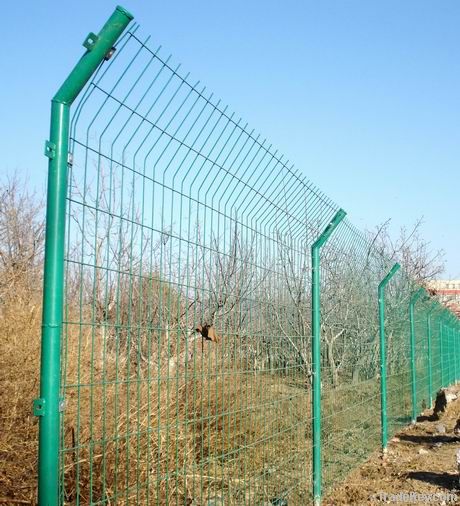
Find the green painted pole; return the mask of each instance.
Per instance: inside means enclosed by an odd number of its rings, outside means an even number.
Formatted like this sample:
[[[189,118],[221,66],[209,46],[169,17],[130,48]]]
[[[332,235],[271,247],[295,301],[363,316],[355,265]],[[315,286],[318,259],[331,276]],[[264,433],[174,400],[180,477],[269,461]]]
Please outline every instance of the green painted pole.
[[[439,330],[440,340],[439,338],[440,346],[440,363],[441,387],[444,387],[444,361],[443,330],[443,316],[441,313],[439,324],[440,329]]]
[[[453,350],[454,370],[454,383],[458,382],[457,381],[457,371],[458,367],[457,360],[457,337],[455,324],[453,321],[452,333],[453,331]]]
[[[453,318],[452,319],[452,324],[451,328],[452,336],[452,356],[453,368],[452,383],[455,384],[456,382],[457,373],[456,354],[456,341],[455,324]]]
[[[446,355],[447,367],[447,385],[450,385],[450,368],[451,370],[450,363],[450,356],[449,358],[450,350],[450,333],[449,320],[447,320],[446,325],[446,346],[444,351],[445,357]]]
[[[456,348],[457,350],[456,343],[456,331],[454,321],[452,327],[452,331],[453,351],[452,349],[453,355],[454,374],[453,377],[453,383],[456,383],[457,379],[457,357]]]
[[[383,279],[380,283],[378,287],[379,324],[380,340],[380,388],[381,400],[381,441],[383,453],[386,453],[387,449],[388,434],[387,419],[387,383],[386,354],[385,331],[385,288],[388,283],[400,268],[399,264],[395,263],[392,268]]]
[[[458,382],[459,378],[460,365],[459,362],[459,336],[458,325],[456,325],[455,330],[455,348],[456,368],[456,375],[455,382]]]
[[[457,337],[457,329],[454,323],[454,354],[455,362],[454,360],[455,368],[455,373],[454,382],[457,383],[458,375],[458,356]]]
[[[453,335],[453,330],[451,322],[450,322],[449,326],[450,342],[450,354],[451,360],[450,358],[451,366],[450,384],[454,383],[454,374],[455,376],[454,369],[455,371],[454,364],[454,359],[453,361],[454,356]]]
[[[346,212],[340,208],[323,232],[311,247],[312,267],[312,384],[313,388],[312,405],[313,431],[312,449],[313,457],[313,495],[315,505],[319,505],[321,501],[321,485],[322,475],[321,452],[321,368],[320,361],[321,321],[320,308],[321,304],[320,297],[320,250],[340,223],[346,217]]]
[[[451,329],[450,324],[448,321],[447,327],[447,331],[448,351],[448,361],[449,366],[448,373],[448,384],[450,385],[452,382],[452,352],[451,333]]]
[[[455,354],[457,361],[457,367],[456,382],[458,382],[460,374],[460,365],[459,358],[460,360],[459,351],[459,332],[458,323],[457,323],[455,332],[456,332],[455,352]]]
[[[457,351],[457,332],[455,322],[453,324],[453,344],[454,350],[453,348],[454,362],[454,383],[458,382],[457,381],[458,373]]]
[[[446,354],[447,358],[447,386],[450,385],[451,381],[451,350],[450,333],[450,329],[449,324],[447,319],[446,328],[446,332],[447,350]]]
[[[451,372],[451,383],[452,385],[455,381],[455,363],[454,359],[455,355],[454,344],[454,338],[453,327],[451,323],[450,329],[450,333],[451,337],[450,336],[451,348],[451,365],[452,363]]]
[[[428,371],[428,391],[429,407],[432,408],[433,398],[433,394],[432,389],[433,391],[432,378],[432,339],[431,316],[431,311],[429,311],[427,315],[427,349]]]
[[[457,330],[454,321],[453,326],[453,342],[454,350],[453,348],[454,358],[454,383],[458,382],[457,381],[458,375],[458,371],[457,350]]]
[[[409,306],[410,330],[410,349],[411,371],[412,411],[412,423],[416,424],[417,414],[417,406],[416,383],[416,369],[415,336],[414,308],[417,301],[424,292],[424,288],[420,288],[412,295]]]
[[[117,40],[134,16],[121,7],[117,7],[98,35],[90,34],[84,44],[87,50],[56,94],[52,100],[50,134],[50,139],[46,144],[45,153],[49,159],[46,220],[46,230],[41,352],[40,389],[40,398],[34,401],[34,414],[39,417],[38,500],[40,505],[57,505],[59,501],[59,483],[60,365],[62,319],[63,313],[65,229],[66,201],[68,178],[67,170],[68,162],[70,107],[73,102],[102,61],[108,56]]]

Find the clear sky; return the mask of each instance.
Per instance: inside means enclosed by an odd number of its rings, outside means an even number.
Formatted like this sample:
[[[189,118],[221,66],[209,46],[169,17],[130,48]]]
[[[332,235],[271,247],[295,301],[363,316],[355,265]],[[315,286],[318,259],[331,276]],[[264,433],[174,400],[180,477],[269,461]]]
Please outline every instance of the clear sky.
[[[459,174],[460,156],[460,0],[298,0],[168,1],[124,0],[123,6],[134,14],[144,34],[152,34],[152,45],[162,44],[184,67],[266,137],[332,199],[346,209],[352,222],[369,229],[391,217],[394,231],[424,216],[423,232],[434,248],[446,250],[447,276],[460,278],[459,236],[460,196]],[[90,31],[97,32],[117,4],[108,0],[68,2],[54,0],[4,2],[3,48],[0,53],[0,144],[2,148],[1,172],[18,170],[43,192],[46,184],[47,159],[41,154],[49,131],[49,100],[82,53],[81,43]]]

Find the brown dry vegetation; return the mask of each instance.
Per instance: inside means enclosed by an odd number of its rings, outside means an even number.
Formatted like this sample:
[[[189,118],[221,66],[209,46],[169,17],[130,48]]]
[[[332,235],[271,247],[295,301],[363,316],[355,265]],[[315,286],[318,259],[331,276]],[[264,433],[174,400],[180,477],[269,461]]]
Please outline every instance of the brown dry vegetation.
[[[142,505],[148,492],[150,500],[163,504],[175,502],[201,504],[203,498],[226,497],[227,504],[239,504],[269,495],[275,496],[279,490],[298,486],[299,478],[306,478],[305,460],[306,438],[305,426],[301,423],[308,408],[306,396],[262,376],[242,375],[239,382],[225,370],[217,371],[205,357],[201,364],[196,364],[194,376],[189,379],[175,378],[162,380],[158,397],[158,381],[138,383],[137,372],[120,384],[110,384],[116,373],[114,366],[106,365],[104,369],[106,386],[68,391],[65,415],[65,499],[72,504],[77,486],[82,504],[93,502],[116,497],[119,504],[137,501]],[[38,345],[39,319],[15,308],[2,322],[1,332],[4,337],[1,349],[2,382],[1,401],[8,408],[2,417],[0,446],[2,461],[0,480],[1,500],[7,503],[18,500],[34,503],[36,482],[37,420],[31,414],[31,402],[38,392]],[[87,340],[80,352],[81,369],[88,372],[80,376],[80,384],[101,384],[101,372],[93,372],[91,378],[90,347]],[[77,350],[69,351],[69,364],[76,364]],[[275,408],[264,411],[261,400],[266,403],[276,402]],[[252,400],[257,407],[246,406],[246,399]],[[296,469],[289,465],[290,460],[301,467]],[[268,445],[260,444],[265,439],[272,441]],[[80,448],[73,447],[77,438]],[[6,320],[12,323],[5,328]],[[297,423],[298,431],[292,428]]]
[[[104,364],[91,368],[92,335],[89,331],[81,341],[69,335],[67,383],[72,384],[71,378],[77,378],[80,385],[93,385],[93,387],[67,388],[65,419],[65,492],[68,503],[74,501],[77,486],[80,500],[84,503],[116,499],[118,503],[145,503],[147,496],[155,503],[205,504],[212,497],[225,497],[226,504],[239,504],[272,495],[287,487],[295,487],[306,472],[303,466],[293,472],[292,467],[280,465],[283,460],[297,462],[300,453],[305,460],[306,433],[304,424],[307,399],[305,390],[290,388],[267,376],[250,374],[242,368],[239,375],[234,366],[219,359],[221,350],[211,343],[206,343],[205,352],[201,354],[201,343],[195,340],[195,355],[190,364],[178,366],[172,374],[168,360],[155,350],[149,363],[134,364],[111,353],[106,353]],[[264,468],[268,462],[275,462],[276,474]],[[266,446],[263,440],[272,440]]]
[[[128,369],[128,360],[107,351],[103,365],[94,360],[93,336],[90,330],[80,336],[72,328],[67,337],[67,385],[77,378],[80,385],[93,385],[93,389],[83,386],[67,389],[64,417],[65,473],[65,501],[72,504],[77,488],[81,504],[111,499],[120,504],[144,503],[148,494],[151,501],[158,504],[181,503],[205,504],[208,498],[224,497],[227,504],[241,504],[275,496],[281,490],[299,488],[295,502],[300,504],[305,496],[298,484],[307,479],[306,461],[306,427],[304,423],[309,401],[305,390],[288,386],[273,377],[236,372],[235,366],[222,363],[218,356],[220,350],[208,342],[202,356],[200,341],[195,341],[197,351],[193,366],[178,368],[176,374],[169,374],[168,361],[159,359]],[[38,419],[32,416],[32,400],[38,393],[40,318],[39,289],[35,297],[23,297],[16,286],[12,299],[2,305],[0,360],[1,380],[0,401],[4,407],[1,418],[0,454],[2,462],[0,476],[0,502],[35,504]],[[157,363],[164,363],[158,376]]]
[[[0,502],[8,504],[33,502],[35,496],[38,425],[37,419],[32,415],[32,399],[38,395],[38,375],[41,311],[41,263],[43,243],[43,223],[38,217],[41,206],[36,204],[34,196],[27,193],[16,178],[12,178],[0,187],[0,296],[0,404],[2,408],[0,415]]]
[[[0,503],[11,504],[16,500],[24,500],[25,504],[34,503],[36,483],[36,467],[38,443],[38,420],[32,415],[32,398],[37,397],[39,387],[38,378],[40,330],[41,317],[40,307],[28,291],[25,292],[16,287],[14,293],[6,303],[2,304],[0,320],[0,403],[2,407],[0,415]]]
[[[199,505],[218,497],[225,498],[225,503],[259,502],[288,492],[293,502],[302,503],[306,497],[309,394],[303,381],[297,386],[287,374],[257,374],[235,351],[239,345],[237,336],[227,336],[221,345],[193,339],[172,316],[181,308],[179,294],[152,277],[145,286],[133,285],[123,292],[123,315],[99,314],[107,309],[104,304],[91,303],[91,298],[79,301],[79,293],[92,283],[90,279],[69,273],[62,354],[64,407],[61,439],[64,500],[70,504],[78,498],[82,505],[91,502],[144,503],[147,497],[157,504],[181,503]],[[0,366],[1,376],[0,401],[4,409],[0,417],[0,503],[36,503],[38,419],[32,415],[32,401],[39,393],[43,233],[40,208],[15,179],[4,187],[0,211],[1,258],[0,299]],[[163,319],[173,324],[160,328],[152,323],[155,313],[165,308],[169,313]],[[168,300],[168,305],[155,304],[156,300]]]
[[[82,504],[92,502],[115,497],[120,504],[136,501],[144,503],[148,489],[150,499],[161,504],[172,502],[202,504],[202,498],[225,497],[228,504],[237,504],[296,486],[300,478],[305,478],[306,468],[293,469],[289,462],[302,463],[306,444],[305,426],[301,423],[308,407],[306,394],[264,376],[243,374],[235,382],[235,370],[221,365],[215,355],[218,351],[209,344],[194,366],[194,374],[188,377],[185,370],[168,378],[168,369],[160,371],[161,381],[157,382],[157,371],[133,367],[130,375],[126,374],[127,360],[115,363],[113,357],[107,356],[103,367],[91,367],[92,349],[90,331],[80,341],[68,335],[67,364],[68,383],[79,374],[79,385],[93,384],[95,388],[68,388],[64,415],[65,461],[65,499],[72,504],[77,486]],[[2,376],[0,401],[4,407],[1,418],[0,447],[2,464],[0,475],[0,501],[7,504],[22,501],[33,504],[36,496],[37,418],[32,416],[32,400],[38,392],[40,308],[36,300],[22,297],[17,288],[13,299],[2,305],[0,361]],[[272,440],[268,446],[260,443],[266,438]],[[264,403],[273,405],[268,411],[262,408]],[[151,382],[147,381],[149,374],[155,377]]]

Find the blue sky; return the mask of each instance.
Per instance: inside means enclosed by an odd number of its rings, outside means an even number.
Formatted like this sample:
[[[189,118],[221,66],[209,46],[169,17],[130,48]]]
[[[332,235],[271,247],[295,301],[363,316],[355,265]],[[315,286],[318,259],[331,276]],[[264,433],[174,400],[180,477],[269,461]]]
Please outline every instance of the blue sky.
[[[348,212],[349,218],[360,228],[371,228],[391,217],[393,231],[424,216],[423,233],[434,249],[446,250],[447,276],[460,278],[458,219],[460,215],[459,165],[460,161],[460,30],[460,3],[456,0],[431,1],[416,0],[232,1],[184,1],[154,2],[126,0],[122,4],[134,14],[144,33],[152,34],[152,45],[161,44],[191,73],[280,149],[302,172]],[[49,100],[83,51],[81,44],[89,31],[97,32],[116,5],[108,0],[70,2],[28,1],[4,4],[5,23],[1,67],[0,142],[2,146],[1,172],[18,170],[43,192],[46,184],[47,160],[42,154],[49,127]]]

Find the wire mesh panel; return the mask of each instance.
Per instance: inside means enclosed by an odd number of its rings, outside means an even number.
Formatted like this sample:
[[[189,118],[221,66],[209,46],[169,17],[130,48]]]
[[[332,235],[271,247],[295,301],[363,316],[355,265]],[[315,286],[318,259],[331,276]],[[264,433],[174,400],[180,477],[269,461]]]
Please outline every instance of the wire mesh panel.
[[[339,208],[300,174],[272,145],[156,47],[133,24],[121,39],[112,58],[100,66],[72,113],[67,211],[64,328],[61,363],[62,413],[60,459],[62,502],[80,504],[185,504],[189,505],[306,504],[311,500],[311,268],[310,247]],[[327,489],[333,486],[378,447],[380,425],[377,287],[391,264],[346,220],[321,254],[321,328],[323,477]],[[387,309],[388,411],[390,432],[409,421],[411,412],[411,373],[408,307],[414,284],[402,275],[389,284]],[[443,320],[433,317],[432,360],[434,389],[454,379],[454,361],[444,359],[446,349],[453,346],[453,334],[443,330]],[[426,306],[417,311],[416,367],[418,410],[428,398]]]
[[[71,131],[72,163],[68,201],[68,225],[65,338],[62,385],[66,406],[62,426],[62,500],[98,504],[106,503],[203,504],[219,498],[227,504],[253,504],[277,498],[303,505],[309,498],[309,339],[309,244],[334,213],[337,207],[294,170],[288,161],[202,86],[190,80],[169,57],[140,37],[135,26],[126,34],[112,60],[98,71],[74,112]]]
[[[321,323],[322,329],[321,340],[323,367],[322,377],[323,387],[323,413],[322,434],[323,460],[323,480],[326,488],[338,483],[355,467],[366,458],[378,444],[380,435],[380,403],[378,378],[379,362],[378,315],[376,309],[376,296],[378,284],[383,276],[386,267],[381,258],[377,257],[363,235],[348,223],[344,223],[322,252],[322,279],[323,283]]]
[[[419,413],[426,409],[429,405],[429,379],[428,356],[427,329],[427,318],[430,308],[426,301],[422,301],[415,315],[415,332],[416,360],[415,364],[416,378],[416,391],[417,413]]]
[[[432,367],[432,384],[433,398],[436,393],[443,385],[441,362],[441,344],[440,323],[441,321],[439,308],[435,307],[431,312],[430,326],[431,330],[431,345]]]
[[[322,379],[323,428],[322,433],[323,465],[323,479],[326,490],[343,480],[347,474],[368,458],[369,454],[379,446],[381,435],[381,362],[382,352],[379,341],[379,323],[376,308],[378,286],[389,271],[391,263],[376,252],[371,241],[348,223],[344,224],[326,247],[322,259],[322,281],[321,345],[323,366]],[[400,271],[386,287],[384,318],[386,327],[384,352],[386,359],[385,375],[386,381],[386,416],[390,435],[411,421],[412,400],[411,357],[408,309],[411,296],[414,290],[414,282]],[[416,358],[422,363],[422,352],[417,348]],[[425,368],[420,374],[426,373]]]
[[[389,284],[387,298],[388,302],[387,309],[387,370],[388,392],[388,417],[389,433],[394,434],[399,429],[411,421],[412,402],[411,397],[411,363],[409,313],[409,304],[411,293],[411,285],[409,280],[403,275],[398,274],[395,280]]]

